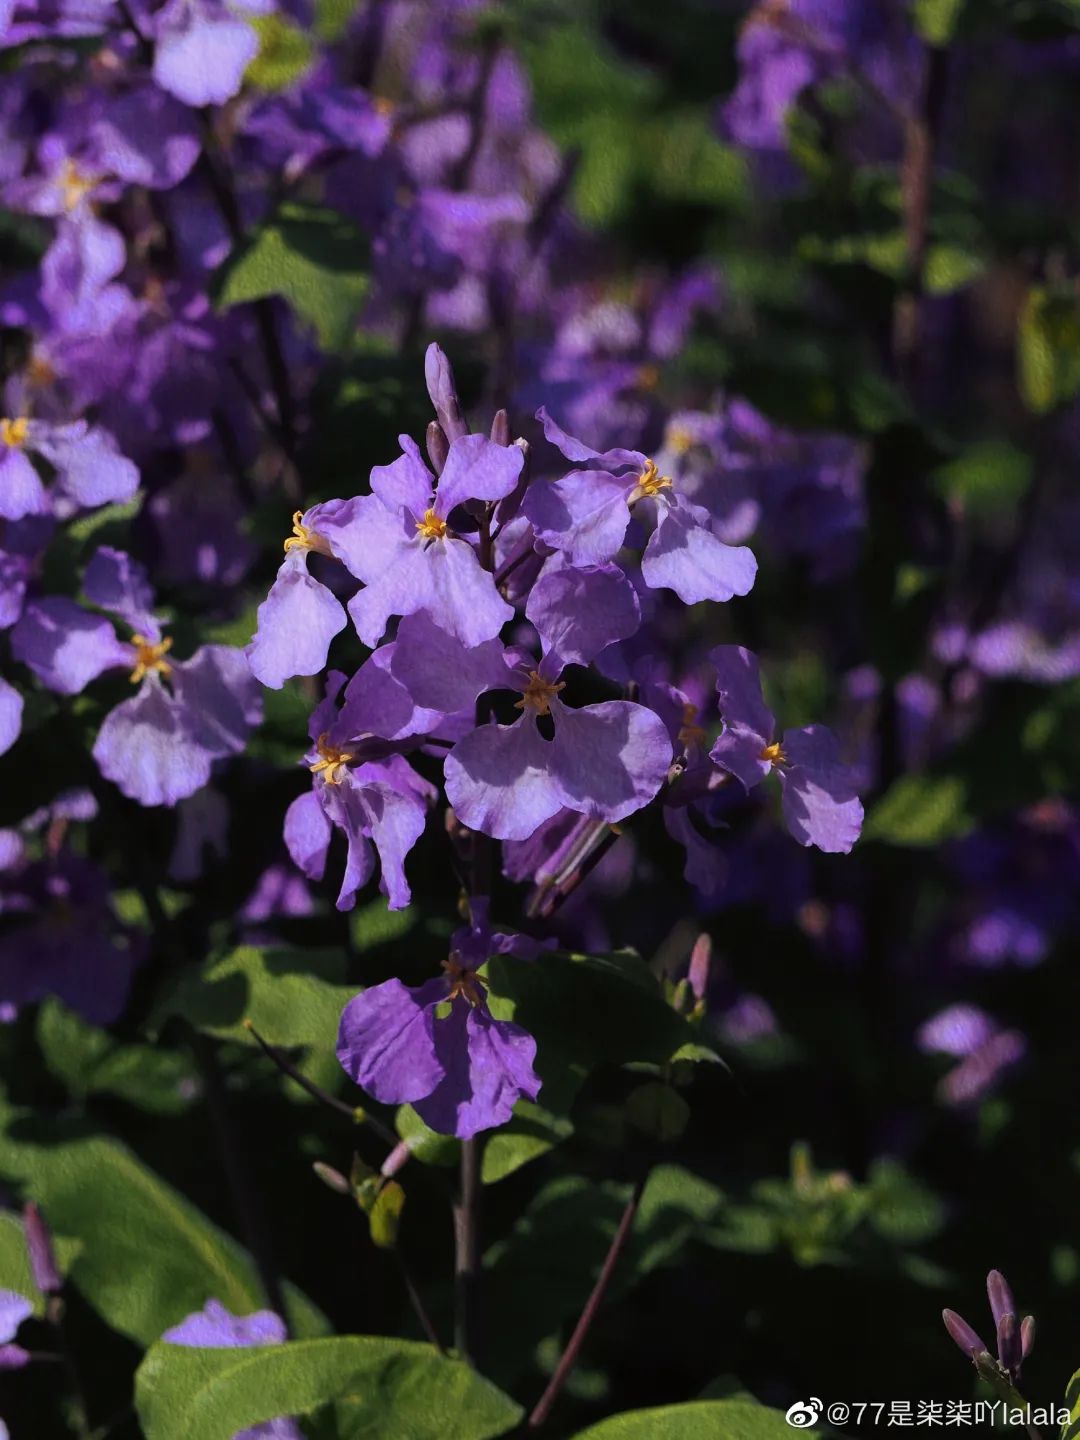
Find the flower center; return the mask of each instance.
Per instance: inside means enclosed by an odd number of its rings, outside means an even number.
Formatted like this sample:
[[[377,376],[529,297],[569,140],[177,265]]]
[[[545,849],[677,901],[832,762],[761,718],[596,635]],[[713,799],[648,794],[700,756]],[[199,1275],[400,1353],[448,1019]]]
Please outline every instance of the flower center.
[[[0,419],[0,442],[11,448],[20,448],[25,444],[28,434],[29,422],[24,416],[14,419],[4,418]]]
[[[301,521],[303,512],[299,510],[293,514],[292,534],[285,539],[283,548],[287,554],[291,549],[311,550],[326,556],[330,556],[331,552],[327,541],[315,531],[303,525]]]
[[[463,966],[452,957],[441,962],[450,984],[448,998],[452,1001],[460,997],[464,998],[473,1008],[479,1007],[484,1001],[487,986],[475,971]]]
[[[27,370],[27,379],[30,385],[37,388],[43,388],[54,383],[57,378],[56,371],[48,359],[39,354],[35,354],[31,357]]]
[[[136,663],[129,677],[132,684],[140,683],[146,675],[153,672],[168,676],[172,670],[171,664],[163,658],[172,647],[172,639],[168,637],[157,643],[136,632],[132,637],[132,644],[135,650]]]
[[[77,207],[85,195],[93,189],[98,182],[96,177],[91,177],[81,174],[74,162],[70,159],[65,162],[60,181],[61,194],[65,210],[70,213]]]
[[[683,723],[678,733],[679,743],[685,748],[689,748],[693,745],[703,744],[707,737],[705,729],[695,723],[698,712],[698,707],[690,702],[683,705]]]
[[[673,488],[673,482],[670,477],[660,474],[654,460],[648,459],[644,469],[638,477],[636,486],[629,498],[628,503],[632,505],[641,498],[654,498],[661,490]]]
[[[342,750],[328,743],[327,732],[323,732],[317,739],[316,748],[320,758],[308,766],[313,775],[321,775],[327,785],[340,785],[348,763],[354,758],[354,753]]]
[[[553,683],[542,678],[536,669],[530,672],[528,684],[521,699],[515,703],[515,708],[523,709],[528,708],[532,710],[539,716],[549,715],[550,711],[550,703],[565,687],[565,682]]]
[[[426,540],[444,539],[448,529],[446,521],[437,515],[433,507],[428,507],[425,511],[422,519],[415,521],[415,527],[418,533]]]
[[[680,425],[671,425],[668,429],[666,440],[668,448],[678,455],[686,454],[693,448],[694,438],[689,429]]]
[[[767,762],[774,767],[787,764],[788,760],[780,742],[773,742],[762,749],[759,758]]]

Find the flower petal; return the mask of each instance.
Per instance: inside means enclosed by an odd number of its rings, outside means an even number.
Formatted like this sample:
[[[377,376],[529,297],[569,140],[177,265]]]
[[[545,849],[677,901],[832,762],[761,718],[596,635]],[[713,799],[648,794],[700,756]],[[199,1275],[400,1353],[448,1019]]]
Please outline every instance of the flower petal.
[[[331,641],[347,624],[346,612],[331,592],[308,573],[305,554],[295,551],[287,556],[266,599],[258,608],[256,633],[246,652],[251,671],[262,684],[278,690],[292,676],[317,674],[325,666]]]
[[[189,732],[186,708],[167,693],[156,677],[150,677],[132,698],[121,703],[104,719],[92,752],[102,774],[128,797],[145,806],[172,806],[208,783],[213,756]]]
[[[563,804],[583,814],[615,823],[640,809],[656,795],[665,780],[674,754],[664,721],[645,707],[628,701],[613,701],[572,710],[556,701],[552,705],[555,727],[552,767]]]
[[[565,554],[573,565],[595,565],[611,560],[622,546],[630,517],[627,496],[632,488],[632,482],[601,470],[574,471],[553,482],[537,481],[529,486],[522,503],[523,511],[533,526],[536,536],[547,545]]]
[[[434,1021],[433,1032],[436,1052],[445,1069],[445,1077],[427,1097],[414,1103],[418,1113],[433,1130],[467,1139],[481,1131],[500,1126],[510,1119],[515,1102],[523,1096],[534,1100],[542,1084],[533,1067],[537,1043],[524,1029],[510,1022],[495,1020],[485,1008],[471,1008],[459,999],[448,1018]]]
[[[78,694],[93,680],[110,668],[132,667],[134,663],[134,650],[118,639],[111,623],[105,617],[90,614],[73,601],[63,597],[47,597],[29,605],[12,632],[12,649],[15,657],[30,668],[47,687],[61,694]]]
[[[453,440],[437,487],[435,505],[436,513],[445,518],[457,506],[469,500],[496,501],[508,496],[515,488],[524,462],[524,454],[518,446],[501,446],[478,434],[469,434]]]
[[[553,746],[542,738],[531,715],[524,715],[511,726],[491,724],[474,729],[449,752],[444,763],[444,779],[447,796],[459,819],[471,828],[499,839],[524,840],[561,808],[560,786],[551,772]]]
[[[295,864],[308,879],[321,880],[324,874],[332,830],[331,822],[317,793],[310,789],[294,799],[287,809],[284,824],[284,840],[290,856]]]
[[[642,559],[642,573],[647,585],[652,589],[669,588],[687,605],[705,600],[723,602],[750,593],[756,576],[757,561],[748,547],[727,545],[711,531],[706,510],[684,503],[661,504],[657,527],[647,543]]]
[[[413,990],[395,978],[365,990],[347,1004],[341,1016],[336,1054],[342,1066],[352,1080],[382,1104],[412,1103],[431,1093],[446,1073],[442,1061],[437,1057],[433,1033],[435,1007],[448,995],[445,981],[436,978]]]
[[[814,725],[802,729],[785,731],[782,744],[789,764],[781,768],[782,806],[789,832],[803,845],[811,845],[830,853],[848,853],[858,838],[863,821],[863,807],[856,794],[854,772],[842,761],[836,736],[824,726]]]
[[[618,565],[606,565],[577,569],[566,565],[546,569],[533,587],[526,608],[526,614],[539,633],[545,650],[558,658],[558,669],[568,664],[586,665],[611,643],[631,637],[640,625],[640,604],[634,588]]]

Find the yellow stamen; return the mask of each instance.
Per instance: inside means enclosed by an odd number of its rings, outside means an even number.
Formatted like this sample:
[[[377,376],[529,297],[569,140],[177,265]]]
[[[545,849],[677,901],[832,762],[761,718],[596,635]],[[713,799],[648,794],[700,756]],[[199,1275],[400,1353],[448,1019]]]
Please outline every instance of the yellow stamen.
[[[678,742],[687,749],[694,745],[699,745],[704,743],[707,737],[705,729],[694,722],[698,713],[698,706],[687,702],[683,707],[683,724],[678,733]]]
[[[647,363],[639,367],[637,375],[637,383],[640,389],[653,390],[658,386],[661,373],[659,367],[653,364]]]
[[[310,764],[309,769],[313,775],[321,775],[327,785],[340,785],[346,766],[354,757],[353,752],[347,752],[328,744],[328,735],[325,731],[317,740],[316,747],[320,759]]]
[[[372,102],[373,108],[377,114],[383,117],[388,117],[394,113],[395,107],[395,102],[387,97],[379,96],[374,96]]]
[[[60,181],[61,193],[66,212],[70,213],[77,207],[85,195],[95,188],[98,183],[98,178],[81,174],[73,161],[69,159],[65,162]]]
[[[24,416],[14,419],[4,418],[0,419],[0,443],[12,448],[20,448],[25,444],[28,434],[29,422]]]
[[[661,490],[672,488],[673,482],[671,478],[660,474],[654,460],[646,460],[645,468],[638,477],[637,485],[628,498],[628,504],[632,505],[641,498],[654,498]]]
[[[314,530],[304,526],[301,522],[303,512],[299,510],[294,512],[293,519],[292,534],[285,539],[283,547],[286,553],[293,549],[311,550],[327,556],[331,555],[328,542]]]
[[[445,539],[448,528],[445,520],[438,516],[433,507],[428,507],[425,511],[422,519],[415,522],[416,531],[427,540]]]
[[[486,984],[475,971],[464,967],[452,957],[441,962],[450,982],[449,1000],[463,997],[474,1009],[482,1004],[486,993]]]
[[[788,764],[788,758],[785,753],[780,742],[773,742],[762,749],[759,758],[774,766]]]
[[[136,663],[129,677],[132,684],[139,683],[148,673],[158,673],[164,677],[172,673],[172,665],[163,658],[172,647],[172,639],[168,637],[156,643],[141,634],[135,633],[131,641],[136,653]]]
[[[515,708],[523,709],[528,708],[532,710],[539,716],[549,715],[550,711],[550,703],[565,687],[565,682],[553,683],[543,679],[535,668],[530,672],[528,685],[521,699],[515,703]]]
[[[667,448],[678,455],[683,455],[693,448],[695,441],[693,434],[687,427],[675,424],[671,424],[668,429],[666,437]]]

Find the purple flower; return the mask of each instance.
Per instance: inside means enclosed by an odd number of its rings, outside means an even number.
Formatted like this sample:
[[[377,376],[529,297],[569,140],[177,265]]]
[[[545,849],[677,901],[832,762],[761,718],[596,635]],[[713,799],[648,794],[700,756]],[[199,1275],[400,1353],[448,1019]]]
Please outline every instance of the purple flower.
[[[519,1025],[495,1019],[488,1010],[485,981],[478,972],[492,954],[511,953],[530,958],[538,952],[534,941],[489,931],[485,907],[474,905],[472,926],[454,934],[448,959],[442,963],[444,976],[410,988],[396,978],[370,988],[351,1000],[342,1013],[337,1050],[339,1061],[353,1080],[383,1104],[411,1103],[430,1129],[464,1138],[507,1122],[519,1097],[536,1098],[542,1083],[533,1068],[537,1044]]]
[[[446,793],[458,817],[468,826],[500,839],[524,840],[562,808],[612,822],[623,819],[650,802],[664,782],[673,754],[664,723],[651,710],[630,701],[611,701],[570,710],[559,697],[567,682],[559,679],[566,663],[585,664],[612,639],[637,627],[637,601],[631,586],[615,567],[599,567],[590,572],[556,571],[536,584],[528,611],[542,638],[544,653],[539,663],[493,639],[473,647],[462,646],[425,616],[402,622],[391,669],[418,705],[450,713],[461,711],[489,690],[518,691],[521,716],[510,726],[492,723],[473,728],[447,755],[444,765]],[[546,739],[537,722],[549,716],[554,735]]]
[[[288,1337],[284,1321],[274,1311],[258,1311],[246,1316],[235,1316],[216,1299],[210,1299],[201,1311],[194,1312],[163,1334],[162,1340],[176,1345],[206,1348],[245,1348],[284,1344]],[[302,1432],[293,1420],[282,1417],[263,1422],[235,1434],[232,1440],[303,1440]]]
[[[495,636],[514,611],[498,594],[492,576],[482,568],[473,541],[450,526],[451,512],[469,501],[495,502],[514,491],[525,458],[519,446],[499,446],[479,434],[455,437],[438,482],[424,464],[417,446],[408,436],[398,437],[404,454],[389,466],[375,468],[370,475],[373,494],[355,500],[358,520],[340,540],[340,552],[350,572],[365,584],[349,604],[349,612],[364,644],[375,646],[392,616],[409,616],[424,610],[437,618],[441,627],[463,645],[474,646]]]
[[[294,862],[309,880],[323,879],[333,827],[343,831],[348,845],[345,870],[336,904],[339,911],[352,908],[358,891],[374,875],[376,851],[382,866],[381,887],[393,910],[407,907],[412,896],[404,871],[404,859],[425,828],[427,808],[436,793],[390,745],[355,728],[362,722],[363,706],[347,703],[339,712],[336,702],[346,678],[339,672],[330,672],[325,699],[313,713],[308,731],[314,743],[305,760],[313,778],[313,789],[292,802],[285,817],[285,843]]]
[[[774,771],[781,781],[783,815],[790,833],[803,845],[813,845],[827,852],[849,852],[860,832],[864,810],[854,790],[852,771],[842,761],[836,736],[819,724],[786,731],[778,742],[775,738],[775,719],[763,700],[757,657],[743,647],[726,645],[709,652],[717,673],[717,688],[723,720],[723,731],[710,752],[712,761],[736,777],[748,791]]]
[[[26,1365],[31,1358],[29,1352],[13,1342],[20,1325],[33,1314],[33,1304],[27,1297],[7,1289],[0,1289],[0,1372],[20,1368]]]
[[[259,37],[244,17],[245,13],[261,13],[274,8],[274,4],[256,0],[228,5],[221,0],[168,0],[155,17],[154,28],[156,43],[153,73],[158,86],[184,103],[194,107],[223,104],[239,93],[246,68],[259,52]]]
[[[960,1062],[945,1075],[938,1086],[938,1095],[944,1104],[958,1108],[976,1105],[996,1088],[1005,1072],[1022,1060],[1027,1050],[1027,1043],[1021,1031],[1004,1029],[985,1012],[971,1004],[957,1003],[946,1008],[921,1026],[916,1038],[920,1050],[947,1054],[957,1058]]]
[[[208,783],[213,760],[243,751],[250,728],[262,718],[259,690],[241,651],[225,645],[205,645],[185,662],[167,658],[171,646],[151,612],[152,595],[144,568],[122,552],[102,547],[96,552],[83,576],[87,599],[119,616],[134,632],[128,642],[120,639],[109,621],[62,597],[48,597],[30,604],[12,634],[12,650],[49,688],[68,695],[80,693],[88,683],[111,668],[127,669],[137,694],[113,708],[104,720],[92,752],[101,771],[122,793],[144,805],[174,805]]]
[[[14,743],[21,731],[23,707],[23,700],[20,694],[0,676],[0,755],[4,754]]]
[[[258,608],[256,633],[246,652],[252,672],[266,687],[278,689],[292,676],[317,674],[325,666],[331,641],[347,624],[346,612],[331,590],[308,572],[309,554],[342,560],[357,547],[347,544],[353,531],[362,524],[359,499],[350,501],[332,500],[293,514],[293,532],[284,542],[285,558],[266,600]]]
[[[91,507],[130,500],[139,486],[139,472],[132,462],[120,455],[107,432],[89,427],[84,420],[62,425],[22,417],[0,419],[0,517],[16,521],[26,516],[50,513],[50,496],[29,457],[33,453],[48,461],[57,472],[52,494],[70,507]]]
[[[12,1013],[53,993],[93,1024],[109,1024],[119,1016],[125,1003],[139,954],[128,935],[118,929],[110,907],[108,878],[98,866],[63,849],[57,855],[38,861],[26,862],[21,839],[16,832],[0,832],[0,842],[6,835],[11,843],[0,843],[4,863],[0,873],[0,913],[11,919],[0,938],[0,1012]]]
[[[601,453],[566,434],[542,408],[538,413],[548,440],[569,460],[586,465],[552,482],[533,483],[522,505],[540,541],[564,553],[573,565],[599,564],[612,559],[623,544],[633,511],[644,501],[655,507],[656,524],[642,555],[642,573],[647,587],[672,589],[687,605],[704,600],[725,601],[751,591],[758,566],[750,549],[726,545],[715,532],[709,512],[675,490],[671,477],[659,473],[656,464],[640,451],[615,448]]]

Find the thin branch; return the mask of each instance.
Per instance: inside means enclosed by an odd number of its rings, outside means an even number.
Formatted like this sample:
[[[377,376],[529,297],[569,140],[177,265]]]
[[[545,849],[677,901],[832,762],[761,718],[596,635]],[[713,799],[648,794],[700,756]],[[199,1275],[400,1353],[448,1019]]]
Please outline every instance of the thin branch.
[[[440,1355],[445,1355],[445,1351],[429,1313],[423,1301],[412,1276],[410,1269],[399,1248],[395,1245],[394,1252],[411,1306],[426,1337]]]
[[[647,1179],[644,1175],[635,1184],[627,1203],[595,1284],[567,1345],[545,1390],[527,1420],[527,1430],[537,1430],[543,1426],[576,1363],[587,1336],[595,1320],[630,1235]]]
[[[482,1188],[480,1169],[480,1143],[475,1137],[461,1142],[460,1193],[453,1213],[455,1244],[455,1347],[463,1358],[474,1364],[477,1349],[478,1293],[480,1274],[480,1238],[479,1223]]]

